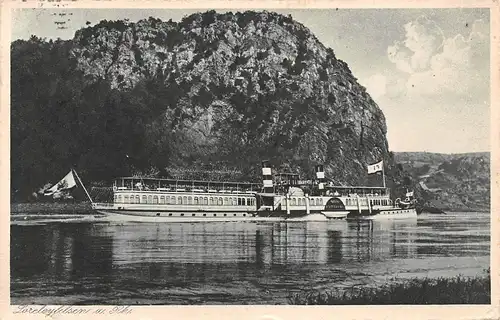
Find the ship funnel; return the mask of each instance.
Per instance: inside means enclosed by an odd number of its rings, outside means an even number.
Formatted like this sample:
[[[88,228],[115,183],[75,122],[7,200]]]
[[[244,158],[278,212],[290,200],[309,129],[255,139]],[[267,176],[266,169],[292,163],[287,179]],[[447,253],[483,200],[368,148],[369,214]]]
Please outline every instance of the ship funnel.
[[[316,165],[315,167],[316,177],[318,180],[318,189],[322,190],[323,189],[324,189],[325,174],[324,173],[324,166],[322,165]]]
[[[274,187],[273,183],[272,172],[269,163],[269,161],[265,160],[263,161],[262,162],[262,171],[263,181],[264,193],[273,193],[274,191]]]

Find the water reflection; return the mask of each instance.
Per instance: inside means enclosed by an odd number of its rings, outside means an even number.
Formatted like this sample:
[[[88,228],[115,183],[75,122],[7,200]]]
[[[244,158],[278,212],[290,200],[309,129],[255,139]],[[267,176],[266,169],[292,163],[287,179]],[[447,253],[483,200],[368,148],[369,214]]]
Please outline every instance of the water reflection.
[[[484,269],[489,258],[489,222],[487,217],[472,219],[441,217],[435,221],[428,219],[346,222],[254,223],[189,223],[167,224],[71,224],[59,223],[31,226],[11,226],[11,290],[13,303],[29,296],[31,300],[49,296],[56,302],[65,303],[69,297],[73,297],[73,303],[240,303],[247,301],[254,303],[284,302],[288,294],[297,290],[335,285],[366,283],[376,275],[403,271],[428,273],[425,269],[427,261],[432,262],[432,268],[469,268]]]
[[[11,226],[11,272],[13,277],[36,277],[42,274],[46,277],[74,279],[84,277],[97,277],[109,274],[112,269],[112,253],[108,248],[112,247],[113,237],[106,235],[102,235],[100,229],[105,226],[85,224],[76,225],[66,224],[56,224],[54,225],[39,225],[27,227]]]

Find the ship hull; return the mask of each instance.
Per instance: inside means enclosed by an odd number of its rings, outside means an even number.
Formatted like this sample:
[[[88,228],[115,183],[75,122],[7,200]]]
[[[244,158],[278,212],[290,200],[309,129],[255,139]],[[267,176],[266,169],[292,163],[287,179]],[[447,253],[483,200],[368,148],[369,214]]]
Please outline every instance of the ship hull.
[[[403,209],[395,208],[391,209],[382,210],[373,214],[364,215],[362,214],[351,214],[346,218],[351,219],[363,220],[394,219],[417,218],[417,213],[415,208]]]
[[[331,220],[321,213],[315,213],[307,215],[293,216],[282,215],[280,216],[260,216],[255,214],[238,212],[227,213],[221,212],[217,213],[199,212],[191,212],[187,211],[181,212],[165,212],[143,211],[126,210],[104,209],[96,209],[96,212],[104,216],[102,220],[116,222],[140,222],[159,223],[200,222],[229,222],[236,221],[263,222],[267,221],[276,222],[293,222],[316,221],[324,221]]]

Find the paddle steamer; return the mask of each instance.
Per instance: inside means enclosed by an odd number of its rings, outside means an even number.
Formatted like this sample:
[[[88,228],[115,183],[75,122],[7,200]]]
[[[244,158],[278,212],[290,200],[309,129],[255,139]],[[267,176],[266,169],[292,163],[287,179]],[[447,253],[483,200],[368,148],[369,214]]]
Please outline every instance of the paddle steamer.
[[[389,195],[389,189],[385,187],[385,179],[382,162],[367,167],[370,174],[382,170],[384,181],[384,187],[376,187],[334,186],[326,180],[323,165],[315,166],[316,178],[309,181],[299,181],[297,173],[280,173],[273,175],[268,161],[262,161],[262,183],[187,180],[133,177],[124,177],[116,179],[113,184],[113,201],[109,203],[95,203],[92,199],[75,171],[71,171],[65,178],[48,190],[50,194],[76,185],[73,173],[84,189],[95,211],[113,219],[132,221],[204,221],[208,219],[217,221],[238,220],[299,220],[363,219],[415,217],[416,213],[413,192],[407,192],[405,200],[396,199],[393,203]]]
[[[416,217],[417,213],[415,207],[416,201],[413,196],[413,192],[407,192],[404,201],[398,199],[391,201],[389,189],[385,187],[385,177],[383,173],[384,187],[334,186],[326,181],[323,166],[318,164],[315,168],[316,176],[315,181],[299,182],[297,174],[280,173],[276,175],[275,179],[272,179],[271,169],[267,162],[263,162],[264,192],[256,194],[257,198],[257,210],[258,216],[283,216],[293,218],[306,217],[316,220],[339,219],[363,219]],[[383,163],[379,161],[375,170],[369,166],[369,173],[383,171]]]

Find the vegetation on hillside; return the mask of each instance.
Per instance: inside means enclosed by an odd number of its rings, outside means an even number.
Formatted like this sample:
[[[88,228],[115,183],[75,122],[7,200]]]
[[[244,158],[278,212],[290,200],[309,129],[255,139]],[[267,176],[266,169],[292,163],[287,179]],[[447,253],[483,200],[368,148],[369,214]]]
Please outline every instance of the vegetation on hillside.
[[[395,153],[395,160],[400,162],[403,170],[409,174],[414,184],[420,207],[425,211],[430,211],[438,209],[446,211],[490,211],[490,153],[473,153],[449,155],[450,154],[421,153],[417,152],[413,153],[405,153]]]

